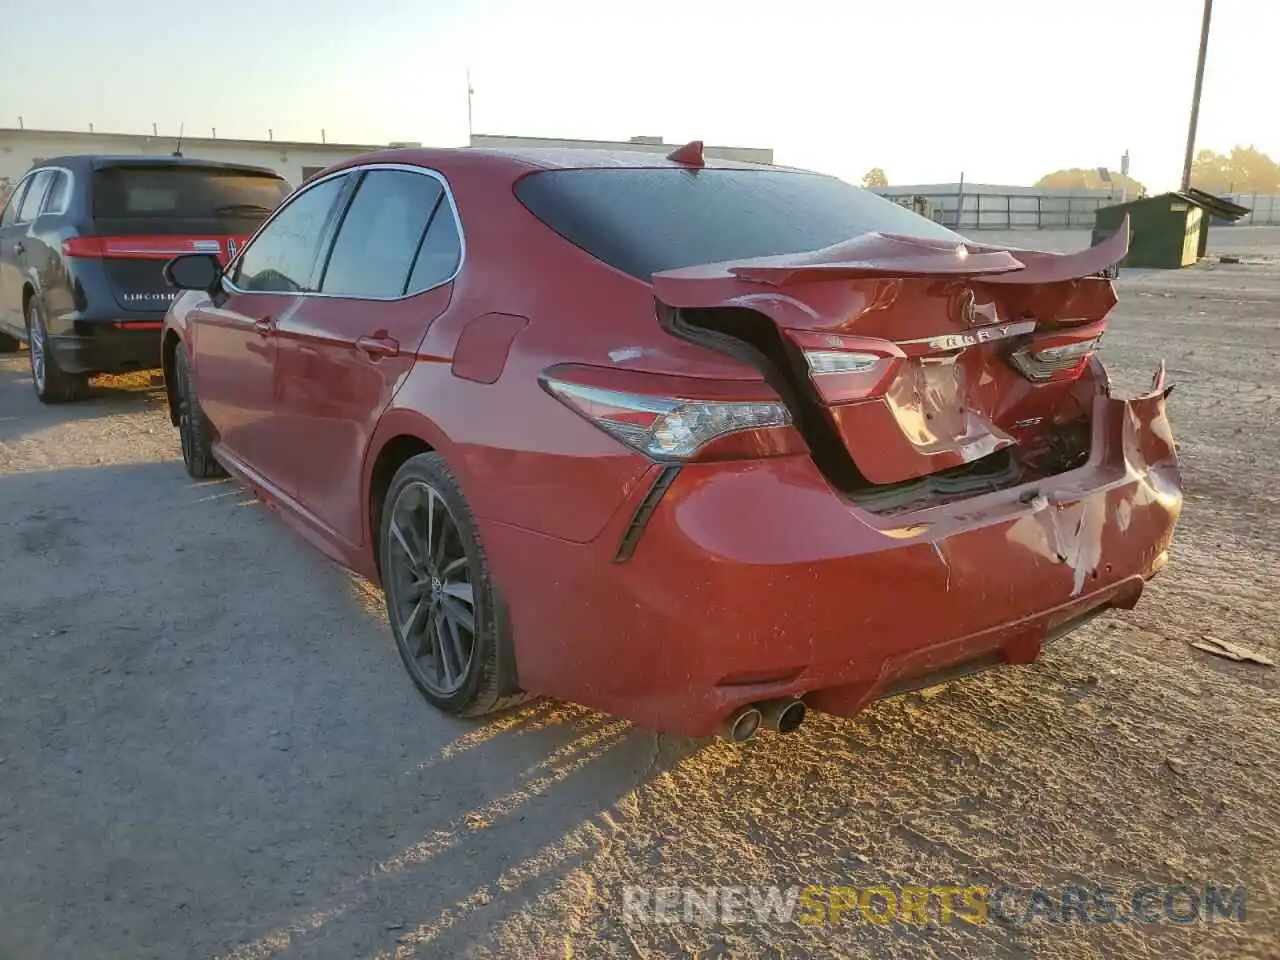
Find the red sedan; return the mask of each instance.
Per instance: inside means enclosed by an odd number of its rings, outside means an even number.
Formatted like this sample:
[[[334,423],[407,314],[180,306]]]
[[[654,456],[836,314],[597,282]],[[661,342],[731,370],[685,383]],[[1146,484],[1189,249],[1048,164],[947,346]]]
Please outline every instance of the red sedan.
[[[866,191],[812,172],[706,160],[694,143],[668,156],[588,151],[396,150],[365,156],[326,171],[292,194],[225,271],[211,256],[175,257],[165,275],[184,292],[167,315],[162,353],[171,409],[191,476],[236,475],[323,553],[384,587],[391,631],[411,677],[432,705],[474,717],[536,694],[568,699],[677,734],[749,737],[761,728],[794,730],[809,707],[848,717],[875,699],[997,664],[1031,662],[1044,645],[1109,607],[1130,608],[1162,564],[1183,499],[1161,372],[1146,397],[1116,398],[1094,352],[1115,299],[1110,268],[1124,256],[1128,230],[1080,254],[1046,254],[979,245]]]

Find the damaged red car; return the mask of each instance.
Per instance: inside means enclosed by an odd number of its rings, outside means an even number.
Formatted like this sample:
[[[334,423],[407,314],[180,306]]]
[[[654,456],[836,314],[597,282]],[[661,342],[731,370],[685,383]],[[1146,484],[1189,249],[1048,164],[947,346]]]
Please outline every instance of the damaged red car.
[[[794,730],[810,708],[849,717],[876,699],[994,665],[1029,663],[1046,644],[1109,608],[1131,608],[1164,562],[1183,498],[1161,372],[1145,397],[1115,397],[1095,351],[1115,299],[1111,269],[1125,254],[1128,230],[1075,255],[986,247],[843,181],[810,172],[708,160],[694,143],[668,156],[590,151],[405,150],[369,155],[331,169],[294,192],[226,269],[201,254],[174,258],[165,273],[184,292],[167,315],[162,352],[171,412],[191,476],[231,471],[328,556],[383,586],[392,635],[412,679],[431,704],[452,714],[479,715],[536,694],[565,698],[677,734],[745,739],[761,729]]]

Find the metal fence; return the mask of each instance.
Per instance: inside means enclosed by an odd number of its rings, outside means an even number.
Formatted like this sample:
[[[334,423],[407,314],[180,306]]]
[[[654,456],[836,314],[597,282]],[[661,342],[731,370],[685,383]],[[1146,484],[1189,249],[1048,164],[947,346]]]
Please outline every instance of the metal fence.
[[[1252,194],[1241,194],[1237,193],[1226,195],[1228,199],[1251,210],[1250,214],[1239,222],[1244,225],[1280,225],[1280,195]]]
[[[973,192],[919,195],[927,202],[930,216],[937,222],[956,230],[982,230],[1093,228],[1096,209],[1123,201],[1120,197],[1092,196],[1066,196],[1045,194]],[[904,205],[911,206],[912,197],[899,195],[888,197]]]

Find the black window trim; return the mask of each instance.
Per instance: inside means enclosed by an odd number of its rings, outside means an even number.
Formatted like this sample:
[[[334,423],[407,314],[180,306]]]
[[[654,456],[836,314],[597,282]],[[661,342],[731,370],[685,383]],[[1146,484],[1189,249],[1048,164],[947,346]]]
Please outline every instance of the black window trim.
[[[265,220],[223,274],[222,287],[225,292],[233,294],[319,298],[373,302],[397,302],[419,296],[453,282],[461,272],[466,262],[466,241],[459,211],[447,179],[438,171],[420,165],[389,163],[369,163],[346,167],[303,184]],[[317,291],[271,291],[247,290],[234,285],[229,278],[232,269],[281,213],[299,199],[302,194],[335,178],[355,173],[357,188],[365,173],[379,170],[403,171],[431,177],[439,182],[448,200],[459,242],[459,255],[457,267],[449,277],[421,290],[390,297],[359,296],[343,294],[328,294]],[[354,188],[338,200],[341,207],[338,228],[333,230],[323,250],[318,250],[316,259],[312,264],[312,277],[322,255],[324,266],[315,284],[320,286],[345,215],[359,190]],[[409,269],[411,274],[421,247],[421,241]],[[434,212],[427,223],[434,219]]]

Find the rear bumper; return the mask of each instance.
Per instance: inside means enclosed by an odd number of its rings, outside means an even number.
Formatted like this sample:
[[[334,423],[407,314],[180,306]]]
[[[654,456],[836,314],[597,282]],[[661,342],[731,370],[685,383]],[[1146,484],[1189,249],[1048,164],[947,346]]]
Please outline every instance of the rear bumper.
[[[119,329],[107,324],[75,323],[76,332],[49,336],[49,347],[61,369],[78,374],[115,373],[161,367],[161,333],[159,321],[155,321],[140,329]]]
[[[874,699],[912,687],[912,679],[1035,659],[1046,639],[1070,630],[1097,610],[1135,605],[1146,580],[1161,569],[1182,504],[1179,473],[1161,393],[1131,401],[1096,399],[1093,450],[1088,466],[1041,482],[889,519],[858,510],[830,489],[807,457],[685,466],[659,502],[630,560],[617,564],[613,556],[648,485],[636,492],[595,543],[580,546],[501,524],[485,524],[490,560],[511,608],[521,686],[631,718],[647,727],[703,737],[739,705],[779,696],[803,695],[814,708],[850,716]]]

